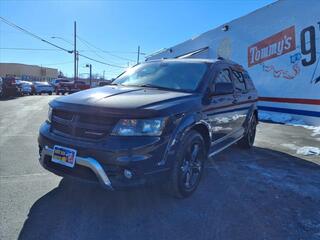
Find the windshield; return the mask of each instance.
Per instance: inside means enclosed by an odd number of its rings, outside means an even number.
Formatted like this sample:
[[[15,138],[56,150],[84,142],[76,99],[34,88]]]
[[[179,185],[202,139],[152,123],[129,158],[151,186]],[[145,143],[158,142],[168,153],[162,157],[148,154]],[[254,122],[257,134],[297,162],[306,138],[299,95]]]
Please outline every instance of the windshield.
[[[152,63],[146,63],[138,65],[128,70],[114,81],[113,80],[113,84],[118,84],[126,86],[139,86],[154,87],[170,89],[180,91],[193,91],[197,88],[207,69],[207,64],[203,63],[185,62],[154,62]]]

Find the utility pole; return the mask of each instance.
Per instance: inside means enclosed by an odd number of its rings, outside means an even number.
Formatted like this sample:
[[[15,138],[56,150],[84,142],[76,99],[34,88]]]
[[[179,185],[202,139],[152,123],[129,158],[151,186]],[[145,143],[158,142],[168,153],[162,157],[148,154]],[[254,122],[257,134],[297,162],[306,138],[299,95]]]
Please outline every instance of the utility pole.
[[[137,64],[139,64],[140,50],[140,46],[138,46],[137,60]]]
[[[74,21],[74,81],[78,80],[77,79],[77,57],[76,42],[76,21]]]
[[[76,75],[78,79],[79,73],[79,52],[77,51],[76,65]]]
[[[90,89],[92,86],[92,66],[90,63]]]

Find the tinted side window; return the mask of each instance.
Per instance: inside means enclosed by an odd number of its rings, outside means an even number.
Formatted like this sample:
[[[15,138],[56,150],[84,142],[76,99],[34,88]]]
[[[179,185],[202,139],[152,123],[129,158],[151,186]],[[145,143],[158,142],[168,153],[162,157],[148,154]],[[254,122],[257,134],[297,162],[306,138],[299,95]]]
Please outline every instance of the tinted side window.
[[[232,83],[232,81],[230,75],[230,71],[227,69],[223,69],[217,76],[215,80],[215,83],[223,82],[224,83]]]
[[[248,73],[249,72],[244,71],[244,74],[243,72],[244,79],[246,83],[247,89],[251,90],[256,88],[254,86],[252,80]]]
[[[246,86],[243,74],[242,72],[234,70],[232,70],[235,80],[234,83],[235,89],[239,91],[244,91],[246,90]]]

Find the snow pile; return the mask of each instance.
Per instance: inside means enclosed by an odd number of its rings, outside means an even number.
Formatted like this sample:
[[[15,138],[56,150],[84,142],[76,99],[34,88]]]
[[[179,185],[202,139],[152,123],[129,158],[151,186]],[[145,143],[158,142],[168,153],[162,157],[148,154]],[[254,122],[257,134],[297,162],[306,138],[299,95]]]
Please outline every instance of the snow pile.
[[[280,144],[283,146],[291,150],[292,150],[296,151],[299,147],[294,144],[288,143],[284,143],[286,144]]]
[[[320,148],[311,146],[306,146],[300,147],[294,144],[288,143],[284,144],[280,144],[283,146],[291,150],[296,151],[296,154],[301,155],[308,156],[312,155],[316,155],[316,156],[320,155]]]
[[[320,135],[320,126],[312,126],[297,124],[293,125],[296,126],[298,126],[303,127],[309,130],[313,131],[314,132],[310,135],[313,136]]]
[[[258,117],[259,115],[259,120],[264,121],[269,121],[277,123],[282,123],[286,125],[297,126],[302,127],[309,130],[313,131],[312,135],[310,136],[316,137],[314,136],[320,135],[320,126],[314,126],[306,125],[304,121],[302,120],[298,120],[293,118],[292,115],[283,113],[273,113],[261,111],[259,111]]]
[[[307,146],[303,146],[305,147],[298,148],[296,152],[297,154],[306,156],[309,155],[320,155],[320,148]]]
[[[305,124],[302,120],[298,120],[294,119],[293,118],[290,114],[280,113],[272,113],[261,111],[260,110],[258,114],[259,120],[265,121],[269,121],[278,123],[282,123],[290,125],[305,125]]]

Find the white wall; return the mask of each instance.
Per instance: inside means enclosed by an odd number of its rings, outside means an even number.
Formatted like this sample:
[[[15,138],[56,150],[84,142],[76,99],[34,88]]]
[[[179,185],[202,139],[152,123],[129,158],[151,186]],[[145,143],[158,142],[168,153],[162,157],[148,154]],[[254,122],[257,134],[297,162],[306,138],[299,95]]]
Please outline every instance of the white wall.
[[[229,26],[229,31],[222,31],[222,26],[204,33],[197,37],[186,41],[148,58],[147,60],[162,58],[173,58],[204,47],[210,47],[205,57],[214,58],[221,56],[242,64],[248,70],[254,81],[260,96],[265,101],[260,101],[259,105],[262,109],[280,111],[292,114],[296,118],[302,118],[307,122],[320,124],[320,1],[316,0],[303,1],[299,0],[281,0],[233,21],[225,24]]]

